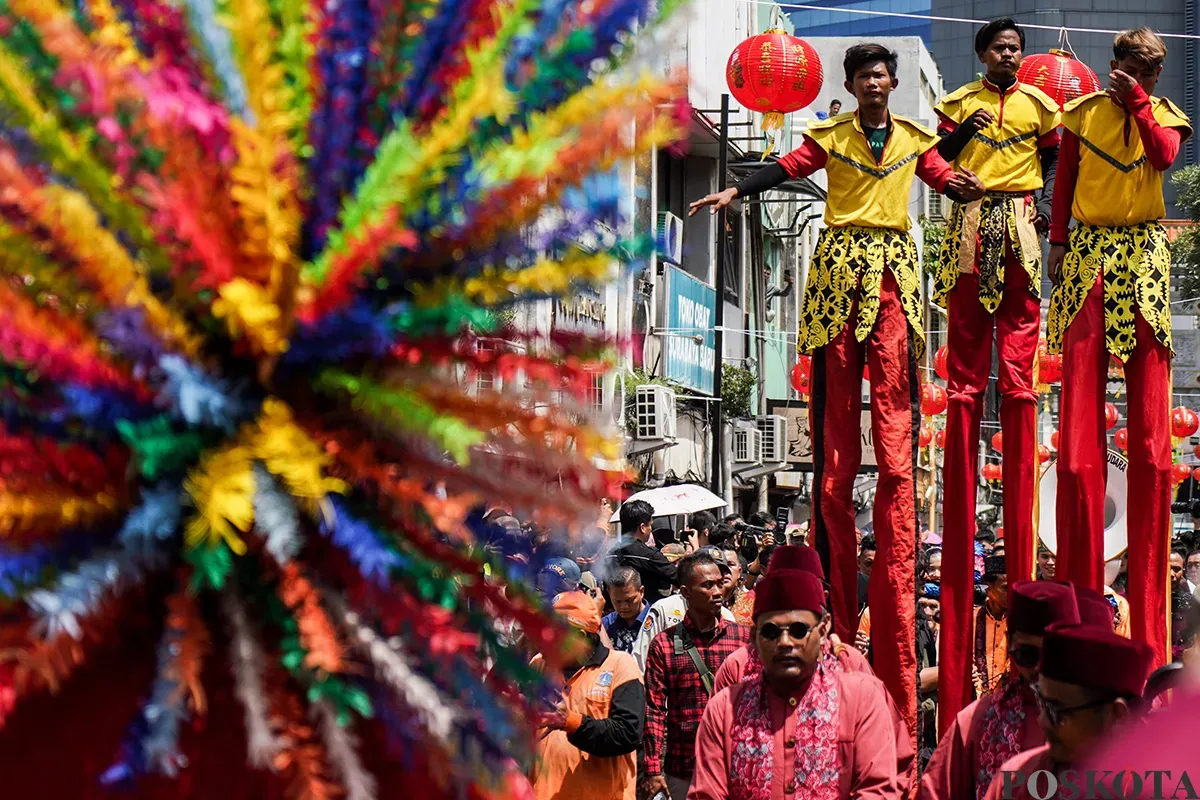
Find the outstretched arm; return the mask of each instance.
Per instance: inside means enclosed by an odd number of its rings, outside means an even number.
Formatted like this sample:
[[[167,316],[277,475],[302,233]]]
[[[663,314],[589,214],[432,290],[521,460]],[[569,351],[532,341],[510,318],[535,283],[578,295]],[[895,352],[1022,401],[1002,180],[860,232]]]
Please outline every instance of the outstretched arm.
[[[772,189],[791,178],[806,177],[824,167],[826,159],[826,152],[810,138],[805,137],[804,142],[799,148],[784,156],[777,162],[762,167],[746,179],[719,193],[707,195],[703,198],[692,203],[689,209],[689,216],[693,215],[701,208],[708,206],[714,214],[738,197],[750,197]]]

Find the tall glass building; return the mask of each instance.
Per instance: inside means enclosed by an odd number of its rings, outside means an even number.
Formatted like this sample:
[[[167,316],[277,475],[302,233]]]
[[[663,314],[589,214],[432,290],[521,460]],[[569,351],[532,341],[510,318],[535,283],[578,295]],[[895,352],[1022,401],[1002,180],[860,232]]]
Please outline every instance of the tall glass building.
[[[796,35],[802,37],[839,37],[920,36],[929,48],[931,41],[931,25],[929,21],[899,17],[877,16],[844,12],[837,9],[865,10],[899,13],[923,14],[927,15],[931,13],[932,0],[795,0],[805,5],[817,5],[830,10],[791,9],[788,13],[795,27]]]

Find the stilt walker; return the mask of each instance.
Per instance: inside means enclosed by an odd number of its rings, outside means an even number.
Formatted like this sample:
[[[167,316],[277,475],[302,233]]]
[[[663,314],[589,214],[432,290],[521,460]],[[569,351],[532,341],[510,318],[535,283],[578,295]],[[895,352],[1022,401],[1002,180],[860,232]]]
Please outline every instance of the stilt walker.
[[[916,512],[913,475],[920,421],[915,363],[925,347],[917,250],[909,233],[908,200],[914,175],[936,189],[965,200],[983,195],[983,185],[969,173],[956,175],[936,150],[937,134],[907,119],[888,113],[887,101],[896,79],[896,55],[880,45],[858,45],[847,50],[845,58],[846,88],[858,99],[858,111],[811,124],[802,146],[735,187],[693,203],[693,211],[706,204],[718,208],[734,199],[768,190],[790,178],[809,175],[824,168],[829,176],[825,221],[809,275],[798,337],[800,350],[813,353],[813,393],[811,417],[815,456],[814,527],[817,545],[830,585],[836,635],[852,641],[857,623],[856,539],[851,495],[861,462],[860,401],[864,362],[871,382],[871,419],[879,472],[873,519],[878,549],[869,591],[870,605],[875,608],[874,669],[891,693],[911,735],[916,730],[915,579]]]
[[[1008,580],[1012,583],[1032,578],[1034,559],[1033,513],[1037,463],[1035,359],[1039,337],[1041,264],[1039,233],[1049,227],[1051,190],[1058,145],[1058,105],[1047,94],[1016,79],[1025,44],[1024,31],[1007,17],[987,24],[976,34],[975,50],[987,69],[986,78],[963,86],[938,103],[943,157],[975,172],[988,190],[982,200],[954,206],[939,258],[934,300],[948,309],[948,403],[945,465],[944,546],[940,643],[939,726],[942,731],[972,698],[971,670],[974,535],[980,425],[992,362],[993,327],[999,356],[998,384],[1005,455],[1003,462],[1004,518]]]
[[[1163,177],[1191,132],[1189,120],[1169,99],[1152,97],[1167,52],[1162,40],[1147,28],[1121,32],[1115,39],[1109,90],[1082,97],[1067,105],[1063,115],[1062,173],[1053,200],[1050,269],[1055,281],[1049,315],[1049,347],[1064,354],[1057,506],[1059,576],[1082,586],[1103,590],[1106,451],[1104,408],[1109,355],[1123,361],[1128,401],[1128,514],[1139,525],[1139,534],[1129,536],[1129,596],[1133,637],[1152,646],[1157,664],[1165,663],[1168,650],[1167,608],[1171,510],[1171,317],[1169,303],[1170,257],[1166,233],[1158,221],[1164,217]],[[1071,217],[1078,223],[1068,234]]]

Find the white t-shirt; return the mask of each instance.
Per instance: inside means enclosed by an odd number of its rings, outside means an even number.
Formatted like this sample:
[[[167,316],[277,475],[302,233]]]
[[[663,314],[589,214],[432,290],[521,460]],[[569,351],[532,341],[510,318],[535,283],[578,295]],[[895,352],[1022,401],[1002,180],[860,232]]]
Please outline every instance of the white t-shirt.
[[[649,647],[654,637],[660,632],[682,621],[686,612],[686,602],[680,594],[673,594],[654,603],[650,608],[633,647],[632,653],[640,668],[644,673],[645,661]],[[721,613],[722,618],[732,623],[736,620],[728,608],[722,606]]]

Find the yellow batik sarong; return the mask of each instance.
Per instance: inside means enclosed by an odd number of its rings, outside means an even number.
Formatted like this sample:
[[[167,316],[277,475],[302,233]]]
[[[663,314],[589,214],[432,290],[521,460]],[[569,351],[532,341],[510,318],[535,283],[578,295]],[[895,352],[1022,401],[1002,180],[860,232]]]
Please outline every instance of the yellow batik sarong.
[[[1037,233],[1033,225],[1033,206],[1026,203],[1026,193],[988,193],[979,200],[966,204],[954,204],[938,257],[936,268],[933,301],[944,308],[950,292],[956,284],[959,275],[979,272],[979,299],[990,314],[996,312],[1002,298],[1005,279],[1005,242],[1009,241],[1018,263],[1023,265],[1029,276],[1031,293],[1040,296],[1041,251]],[[977,266],[975,262],[977,241],[979,258]]]
[[[1171,350],[1171,316],[1169,298],[1170,255],[1166,231],[1157,221],[1135,225],[1110,227],[1079,224],[1072,230],[1060,277],[1051,294],[1048,324],[1048,344],[1051,352],[1061,352],[1065,333],[1099,276],[1103,273],[1106,341],[1108,352],[1125,362],[1136,346],[1135,311],[1140,313],[1153,330],[1156,340]]]
[[[880,292],[885,267],[891,270],[900,290],[902,307],[913,333],[915,357],[920,358],[925,350],[917,247],[908,232],[885,228],[840,227],[822,229],[810,267],[798,335],[798,347],[801,352],[811,352],[830,343],[844,329],[856,298],[859,306],[854,337],[864,342],[873,328],[879,310]]]

